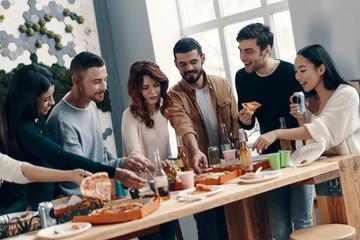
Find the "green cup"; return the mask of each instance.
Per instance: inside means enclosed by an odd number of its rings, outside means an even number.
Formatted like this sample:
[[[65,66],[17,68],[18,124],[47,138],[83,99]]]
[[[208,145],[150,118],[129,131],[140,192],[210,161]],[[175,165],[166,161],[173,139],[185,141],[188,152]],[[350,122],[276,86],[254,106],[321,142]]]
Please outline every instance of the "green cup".
[[[280,163],[281,167],[287,167],[289,166],[289,162],[291,151],[289,150],[279,150],[278,153],[279,151],[280,159]]]
[[[273,154],[268,154],[267,156],[269,160],[270,165],[272,170],[279,170],[280,168],[280,154],[278,153],[271,153]]]

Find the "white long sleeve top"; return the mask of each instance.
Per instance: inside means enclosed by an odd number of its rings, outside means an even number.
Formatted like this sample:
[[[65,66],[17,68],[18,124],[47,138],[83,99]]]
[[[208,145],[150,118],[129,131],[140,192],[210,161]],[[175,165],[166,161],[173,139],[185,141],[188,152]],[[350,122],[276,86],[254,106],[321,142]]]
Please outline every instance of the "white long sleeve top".
[[[359,95],[355,88],[345,84],[341,84],[335,91],[328,101],[321,113],[317,116],[313,114],[307,109],[306,116],[307,123],[305,125],[313,138],[306,141],[306,143],[317,142],[322,143],[325,147],[325,153],[342,154],[356,154],[360,153],[360,104]]]
[[[151,118],[155,121],[154,128],[148,128],[145,123],[134,117],[129,108],[128,108],[123,112],[122,123],[122,128],[121,126],[122,133],[123,153],[125,157],[133,155],[147,158],[153,163],[155,162],[154,155],[154,150],[157,148],[159,151],[161,160],[164,160],[168,158],[169,135],[168,128],[168,120],[158,110]]]
[[[14,182],[16,183],[23,184],[30,183],[30,181],[24,176],[20,167],[23,164],[28,164],[28,163],[15,160],[8,156],[4,154],[0,153],[0,179],[10,182]]]

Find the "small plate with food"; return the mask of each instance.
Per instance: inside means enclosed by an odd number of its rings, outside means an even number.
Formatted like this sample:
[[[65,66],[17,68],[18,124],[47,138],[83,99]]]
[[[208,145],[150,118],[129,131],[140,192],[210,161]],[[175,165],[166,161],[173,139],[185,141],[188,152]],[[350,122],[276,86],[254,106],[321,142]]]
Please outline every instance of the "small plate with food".
[[[43,229],[37,233],[37,237],[42,238],[53,239],[62,238],[78,234],[87,230],[93,226],[89,223],[85,222],[76,222],[72,223],[68,223],[57,225]]]
[[[256,183],[270,180],[275,178],[281,175],[281,171],[275,170],[271,170],[273,171],[262,171],[256,174],[257,173],[254,173],[250,172],[240,176],[239,179],[240,180],[239,183]]]
[[[179,198],[180,196],[179,200],[183,199],[198,200],[206,198],[208,196],[214,195],[215,194],[223,190],[225,188],[222,186],[216,185],[212,185],[196,184],[198,185],[194,188],[184,190],[178,193]]]
[[[9,224],[17,223],[19,218],[20,221],[23,221],[31,219],[33,217],[38,215],[38,212],[34,211],[24,211],[22,212],[18,212],[5,215],[1,215],[0,218],[0,224],[11,223]]]
[[[298,149],[294,152],[291,155],[289,161],[289,166],[291,167],[295,167],[299,166],[301,167],[306,165],[314,161],[319,158],[324,151],[325,148],[323,144],[315,142],[316,143],[311,143],[304,146]]]

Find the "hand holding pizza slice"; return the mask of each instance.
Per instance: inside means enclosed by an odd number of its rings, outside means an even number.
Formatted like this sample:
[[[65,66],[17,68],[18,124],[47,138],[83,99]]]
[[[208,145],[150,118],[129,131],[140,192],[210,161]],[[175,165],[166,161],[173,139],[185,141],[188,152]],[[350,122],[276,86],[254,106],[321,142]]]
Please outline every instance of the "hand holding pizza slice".
[[[243,103],[240,104],[244,107],[242,108],[246,108],[252,113],[254,113],[257,108],[261,106],[261,104],[255,101],[251,102],[247,102]]]
[[[111,181],[106,172],[100,172],[88,177],[84,178],[82,182],[81,183],[80,188],[82,196],[101,199],[103,201],[110,201],[111,199]]]

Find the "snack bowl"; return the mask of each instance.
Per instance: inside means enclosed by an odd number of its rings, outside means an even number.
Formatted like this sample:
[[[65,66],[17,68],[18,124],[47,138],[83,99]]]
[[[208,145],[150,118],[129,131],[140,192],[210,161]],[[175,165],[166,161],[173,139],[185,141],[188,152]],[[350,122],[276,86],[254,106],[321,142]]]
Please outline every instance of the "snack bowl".
[[[155,189],[154,180],[150,180],[148,183],[150,187],[150,188],[154,193],[155,191]],[[168,178],[169,191],[171,189],[172,179],[173,178]]]

